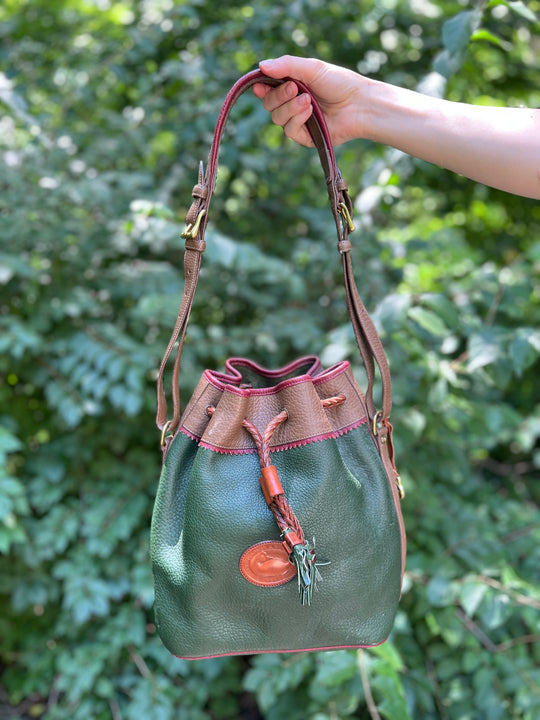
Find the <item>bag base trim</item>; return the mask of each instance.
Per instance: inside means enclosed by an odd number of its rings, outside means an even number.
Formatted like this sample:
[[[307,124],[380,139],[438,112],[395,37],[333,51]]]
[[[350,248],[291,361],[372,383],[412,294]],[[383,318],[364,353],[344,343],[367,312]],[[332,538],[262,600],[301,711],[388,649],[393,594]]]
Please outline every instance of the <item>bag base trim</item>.
[[[387,641],[388,637],[378,643],[370,644],[366,644],[335,646],[312,647],[295,649],[250,650],[232,652],[228,653],[214,654],[202,656],[187,656],[175,655],[175,657],[184,660],[201,660],[225,657],[265,654],[273,654],[280,653],[285,654],[294,653],[327,651],[340,650],[367,649],[377,647],[383,644]]]

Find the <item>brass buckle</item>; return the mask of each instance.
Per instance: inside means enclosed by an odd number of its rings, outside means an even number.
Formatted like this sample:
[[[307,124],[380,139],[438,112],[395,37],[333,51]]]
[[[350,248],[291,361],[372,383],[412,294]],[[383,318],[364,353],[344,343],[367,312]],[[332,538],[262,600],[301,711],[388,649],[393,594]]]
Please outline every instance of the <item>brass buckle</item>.
[[[193,239],[197,235],[202,219],[206,212],[207,211],[203,208],[199,213],[195,222],[196,223],[190,223],[185,226],[184,230],[181,235],[181,239]]]
[[[354,232],[356,228],[352,219],[349,209],[345,203],[341,202],[338,207],[338,210],[342,217],[348,229],[349,233]]]
[[[377,411],[373,417],[372,426],[373,435],[377,437],[378,431],[378,427],[380,427],[382,418],[382,413],[381,411]]]

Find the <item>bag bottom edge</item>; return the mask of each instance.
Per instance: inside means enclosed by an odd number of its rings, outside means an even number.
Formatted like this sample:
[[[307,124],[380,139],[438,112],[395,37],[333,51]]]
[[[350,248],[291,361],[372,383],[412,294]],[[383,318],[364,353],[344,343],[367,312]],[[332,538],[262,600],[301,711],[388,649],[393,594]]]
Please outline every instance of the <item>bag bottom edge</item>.
[[[179,659],[186,660],[204,660],[225,657],[266,654],[283,654],[309,652],[313,652],[339,650],[366,649],[380,646],[385,643],[388,638],[377,643],[369,644],[361,644],[333,646],[310,647],[294,649],[251,650],[237,651],[196,656],[189,656],[172,654]]]

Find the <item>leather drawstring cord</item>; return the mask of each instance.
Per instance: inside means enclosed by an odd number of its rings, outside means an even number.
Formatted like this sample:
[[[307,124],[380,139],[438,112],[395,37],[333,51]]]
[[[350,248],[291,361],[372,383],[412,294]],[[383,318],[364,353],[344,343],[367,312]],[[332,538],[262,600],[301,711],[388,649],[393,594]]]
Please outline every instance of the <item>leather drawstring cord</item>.
[[[260,483],[268,506],[274,517],[280,531],[280,535],[291,562],[296,566],[299,593],[302,605],[310,605],[316,584],[322,578],[316,566],[327,563],[316,563],[315,538],[310,544],[306,539],[301,526],[285,495],[277,470],[270,460],[270,444],[273,434],[288,418],[287,410],[283,410],[270,421],[262,434],[256,426],[247,419],[243,420],[242,425],[250,434],[255,442],[261,467]],[[336,407],[346,400],[343,394],[320,401],[324,408]],[[213,415],[216,409],[211,406],[207,408],[208,415]]]

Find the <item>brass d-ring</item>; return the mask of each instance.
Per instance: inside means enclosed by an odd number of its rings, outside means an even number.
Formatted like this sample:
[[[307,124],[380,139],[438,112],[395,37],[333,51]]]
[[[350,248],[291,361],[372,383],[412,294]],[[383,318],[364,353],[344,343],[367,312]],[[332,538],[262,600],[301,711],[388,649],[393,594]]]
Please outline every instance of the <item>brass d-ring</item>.
[[[373,435],[377,437],[378,431],[378,427],[380,426],[382,418],[382,413],[381,411],[377,411],[373,417],[372,426]]]
[[[172,437],[172,432],[169,436],[165,436],[168,431],[172,423],[172,421],[168,420],[170,421],[167,421],[162,431],[160,444],[163,449],[165,447],[165,443],[166,437]]]

